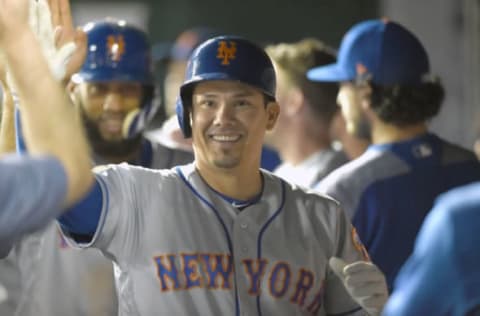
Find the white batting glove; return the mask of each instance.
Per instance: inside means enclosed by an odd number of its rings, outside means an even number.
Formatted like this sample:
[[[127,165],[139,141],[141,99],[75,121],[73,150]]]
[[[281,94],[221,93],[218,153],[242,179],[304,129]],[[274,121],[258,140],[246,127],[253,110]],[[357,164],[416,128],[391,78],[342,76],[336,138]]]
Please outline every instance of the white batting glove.
[[[55,79],[59,80],[63,80],[66,74],[66,66],[76,49],[76,45],[74,42],[70,42],[57,49],[55,43],[55,30],[52,23],[52,19],[50,9],[47,0],[29,0],[29,24],[36,37],[41,44],[42,50],[51,71]],[[7,67],[7,84],[13,93],[15,93],[16,89]]]
[[[48,62],[51,71],[57,80],[63,80],[66,73],[66,66],[70,58],[74,53],[76,49],[76,46],[74,42],[70,42],[57,49],[55,42],[55,29],[52,22],[52,18],[49,6],[47,0],[30,0],[30,10],[29,21],[30,25],[41,45],[44,54]]]
[[[388,298],[388,290],[385,278],[383,274],[376,265],[370,262],[362,261],[358,261],[351,264],[346,264],[345,260],[335,257],[329,259],[329,264],[331,268],[342,281],[349,294],[370,316],[376,316],[380,315]]]

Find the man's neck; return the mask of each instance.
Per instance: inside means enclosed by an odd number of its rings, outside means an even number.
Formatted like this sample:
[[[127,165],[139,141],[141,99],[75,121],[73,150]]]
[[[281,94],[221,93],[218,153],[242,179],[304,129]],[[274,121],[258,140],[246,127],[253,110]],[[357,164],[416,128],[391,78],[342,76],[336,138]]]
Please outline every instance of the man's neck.
[[[280,145],[278,150],[282,160],[283,161],[295,166],[301,163],[315,153],[326,149],[330,148],[330,140],[328,136],[321,137],[321,135],[316,135],[313,137],[307,133],[302,132],[301,126],[295,131],[294,127],[289,135],[285,135],[284,139]]]
[[[381,122],[378,122],[372,126],[372,144],[381,144],[390,143],[408,140],[424,134],[428,131],[426,124],[424,122],[404,127],[398,127],[390,124],[386,124]]]
[[[259,167],[246,169],[247,168],[234,168],[230,169],[218,168],[213,168],[209,166],[202,165],[202,163],[196,162],[196,168],[206,183],[215,190],[228,197],[240,200],[247,200],[257,195],[262,190],[262,182]]]

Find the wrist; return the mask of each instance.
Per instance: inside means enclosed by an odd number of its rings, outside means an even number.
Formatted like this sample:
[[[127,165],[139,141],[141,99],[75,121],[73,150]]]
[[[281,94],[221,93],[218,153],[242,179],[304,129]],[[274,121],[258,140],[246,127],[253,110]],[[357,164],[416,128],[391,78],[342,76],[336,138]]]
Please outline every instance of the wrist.
[[[19,25],[19,29],[14,32],[7,32],[0,40],[0,44],[7,60],[10,60],[11,56],[18,55],[19,52],[24,51],[29,48],[31,42],[35,40],[34,34],[28,25],[20,26]]]

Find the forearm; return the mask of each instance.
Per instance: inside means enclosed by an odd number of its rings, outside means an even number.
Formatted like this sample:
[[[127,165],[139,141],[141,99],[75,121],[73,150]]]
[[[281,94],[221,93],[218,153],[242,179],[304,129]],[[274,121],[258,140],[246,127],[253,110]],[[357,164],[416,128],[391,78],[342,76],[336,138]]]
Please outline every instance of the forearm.
[[[90,169],[89,149],[80,119],[76,117],[74,109],[60,83],[54,79],[42,54],[40,46],[31,30],[26,28],[17,32],[14,37],[6,38],[2,44],[16,90],[19,96],[25,140],[30,153],[35,154],[48,154],[56,156],[64,165],[68,178],[68,192],[66,201],[69,205],[84,194],[90,186],[93,180]],[[38,52],[36,53],[28,53],[28,59],[22,52]]]
[[[15,143],[15,135],[13,102],[13,98],[9,90],[5,86],[3,90],[2,112],[0,126],[0,154],[15,152],[16,148]]]

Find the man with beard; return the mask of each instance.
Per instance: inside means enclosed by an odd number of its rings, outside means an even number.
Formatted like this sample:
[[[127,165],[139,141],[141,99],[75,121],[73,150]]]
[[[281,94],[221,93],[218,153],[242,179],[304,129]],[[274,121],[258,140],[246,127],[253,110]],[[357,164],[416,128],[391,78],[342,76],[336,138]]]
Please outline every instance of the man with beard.
[[[189,152],[171,149],[143,137],[142,133],[158,107],[154,94],[154,81],[149,43],[144,32],[122,21],[105,20],[88,24],[83,28],[88,40],[86,60],[81,69],[73,75],[68,87],[75,105],[83,120],[92,149],[93,160],[96,165],[124,162],[150,168],[167,168],[192,161],[194,157]],[[2,263],[2,267],[15,265],[20,273],[16,286],[8,285],[9,300],[4,303],[14,307],[15,312],[20,315],[50,315],[54,316],[73,315],[116,315],[117,303],[115,294],[111,259],[104,258],[98,251],[90,250],[79,252],[69,247],[60,235],[56,224],[52,223],[48,228],[37,234],[29,236],[16,246],[7,261]]]
[[[336,170],[321,182],[317,189],[335,198],[341,203],[352,220],[374,263],[378,265],[386,275],[390,289],[399,269],[412,251],[416,235],[427,213],[432,207],[435,198],[440,194],[454,187],[469,183],[480,179],[480,165],[472,152],[451,144],[428,131],[427,122],[439,112],[444,92],[439,80],[431,75],[427,53],[418,39],[409,31],[399,24],[385,20],[369,20],[355,25],[345,36],[341,44],[337,63],[314,68],[306,74],[312,80],[322,82],[341,82],[337,99],[346,120],[348,131],[362,137],[370,135],[372,144],[362,156]]]

